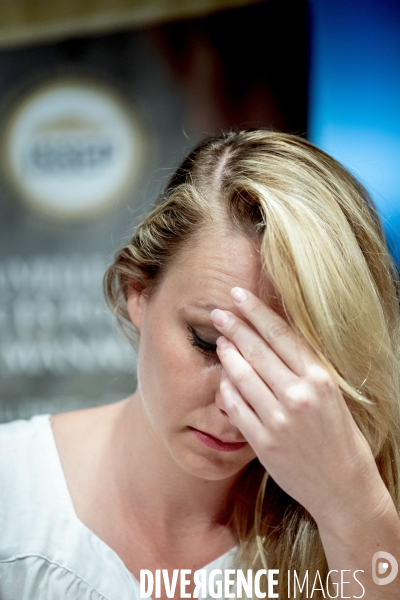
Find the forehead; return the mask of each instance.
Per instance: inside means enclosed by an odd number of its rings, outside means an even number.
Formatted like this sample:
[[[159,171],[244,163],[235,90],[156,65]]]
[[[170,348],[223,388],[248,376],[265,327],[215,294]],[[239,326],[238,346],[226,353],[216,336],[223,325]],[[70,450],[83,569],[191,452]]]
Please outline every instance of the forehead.
[[[201,236],[192,247],[183,249],[176,261],[169,267],[162,284],[163,295],[169,296],[169,300],[180,305],[198,310],[208,312],[216,307],[225,309],[234,310],[234,305],[230,296],[230,289],[235,286],[243,287],[258,295],[261,261],[258,247],[251,241],[242,235],[234,233],[216,232]]]

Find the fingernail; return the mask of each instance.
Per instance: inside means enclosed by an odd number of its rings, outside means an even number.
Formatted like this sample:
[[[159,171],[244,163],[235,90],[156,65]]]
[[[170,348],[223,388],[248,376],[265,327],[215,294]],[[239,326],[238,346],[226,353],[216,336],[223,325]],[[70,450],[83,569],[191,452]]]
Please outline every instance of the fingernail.
[[[242,288],[238,287],[233,287],[231,290],[231,295],[233,299],[237,302],[242,302],[246,300],[247,299],[247,295]]]
[[[227,323],[228,319],[229,321],[229,316],[223,311],[219,309],[215,309],[211,311],[210,315],[213,321],[216,325],[222,326]]]

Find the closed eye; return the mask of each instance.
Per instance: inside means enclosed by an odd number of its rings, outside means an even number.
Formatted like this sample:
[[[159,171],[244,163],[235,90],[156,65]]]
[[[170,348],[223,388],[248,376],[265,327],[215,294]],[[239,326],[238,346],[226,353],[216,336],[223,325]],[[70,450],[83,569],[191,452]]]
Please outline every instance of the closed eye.
[[[188,325],[188,329],[190,333],[188,339],[193,346],[197,348],[200,352],[209,357],[218,360],[216,349],[217,347],[215,343],[208,342],[199,336],[195,329]]]

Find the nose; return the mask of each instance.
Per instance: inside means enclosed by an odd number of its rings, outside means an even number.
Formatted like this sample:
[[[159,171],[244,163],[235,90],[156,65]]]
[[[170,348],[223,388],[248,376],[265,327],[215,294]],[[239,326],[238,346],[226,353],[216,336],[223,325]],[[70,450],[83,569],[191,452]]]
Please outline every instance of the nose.
[[[221,394],[219,387],[218,388],[216,391],[215,398],[215,403],[220,412],[230,421],[228,415],[224,409],[224,407]]]

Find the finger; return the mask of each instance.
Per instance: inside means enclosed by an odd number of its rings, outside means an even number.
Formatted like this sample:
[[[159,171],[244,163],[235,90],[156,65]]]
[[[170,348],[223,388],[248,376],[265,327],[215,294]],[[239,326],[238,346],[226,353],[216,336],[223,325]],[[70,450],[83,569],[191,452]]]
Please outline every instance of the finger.
[[[256,453],[256,447],[260,447],[260,442],[265,434],[264,427],[257,415],[245,401],[237,389],[230,380],[228,376],[221,380],[220,389],[222,400],[229,419],[237,427],[248,442]]]
[[[280,316],[257,297],[247,290],[241,288],[235,287],[231,291],[231,295],[236,307],[240,310],[243,316],[250,322],[276,353],[295,374],[299,376],[306,375],[310,365],[315,364],[315,359],[303,340],[296,334],[284,318]]]
[[[222,311],[215,309],[211,314],[215,327],[227,338],[232,341],[246,360],[253,368],[256,372],[278,398],[282,395],[286,387],[296,383],[298,378],[281,359],[276,353],[256,331],[249,325],[232,313],[228,311]]]
[[[276,409],[279,404],[275,396],[269,388],[252,367],[243,357],[232,343],[224,337],[217,338],[217,350],[218,356],[229,378],[244,399],[248,403],[258,416],[262,422],[267,422],[270,411]]]

